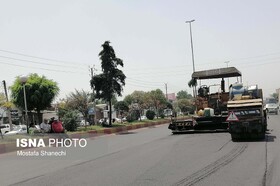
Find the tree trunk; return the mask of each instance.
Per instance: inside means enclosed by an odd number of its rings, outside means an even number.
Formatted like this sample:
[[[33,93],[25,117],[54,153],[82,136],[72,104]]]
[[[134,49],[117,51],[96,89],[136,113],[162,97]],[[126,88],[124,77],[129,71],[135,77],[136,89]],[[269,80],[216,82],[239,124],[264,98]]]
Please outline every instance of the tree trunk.
[[[38,122],[40,122],[38,124],[40,125],[42,122],[43,121],[40,113],[40,110],[38,110],[37,113]]]
[[[112,102],[113,101],[109,100],[109,124],[111,127],[112,123]]]

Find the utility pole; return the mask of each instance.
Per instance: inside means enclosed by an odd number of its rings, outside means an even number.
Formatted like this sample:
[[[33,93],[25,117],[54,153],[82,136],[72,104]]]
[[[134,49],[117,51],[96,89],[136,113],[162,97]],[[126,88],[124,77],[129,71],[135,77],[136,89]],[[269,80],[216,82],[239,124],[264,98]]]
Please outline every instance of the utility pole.
[[[189,23],[190,33],[191,46],[192,56],[193,70],[194,73],[195,71],[194,58],[193,43],[192,36],[192,32],[191,23],[195,21],[196,20],[192,20],[190,21],[186,21],[186,23]],[[196,86],[194,86],[194,97],[196,97]]]
[[[94,116],[93,121],[94,119],[93,123],[95,124],[97,122],[96,119],[96,105],[94,95],[94,87],[92,87],[92,92],[93,90],[92,94],[93,98],[93,104],[94,112]],[[94,75],[94,71],[96,71],[95,66],[94,64],[93,67],[90,68],[91,74],[91,79],[93,79]]]
[[[14,129],[13,128],[12,124],[11,113],[10,108],[7,108],[7,113],[9,120],[10,130]],[[5,80],[1,81],[3,82],[4,89],[7,103],[9,102],[7,91],[6,84]]]

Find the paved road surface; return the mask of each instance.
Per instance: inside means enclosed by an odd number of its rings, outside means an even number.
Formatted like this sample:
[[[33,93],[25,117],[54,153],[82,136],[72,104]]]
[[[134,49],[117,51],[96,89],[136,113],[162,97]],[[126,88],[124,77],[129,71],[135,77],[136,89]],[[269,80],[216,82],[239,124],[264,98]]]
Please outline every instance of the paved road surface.
[[[260,141],[252,141],[232,142],[228,133],[210,133],[192,134],[174,135],[167,129],[167,125],[158,126],[154,128],[145,128],[122,134],[114,135],[109,135],[88,140],[88,145],[84,148],[67,148],[67,156],[63,157],[20,157],[13,153],[5,154],[0,156],[1,167],[0,170],[0,185],[21,185],[25,186],[46,185],[95,185],[99,186],[106,185],[182,185],[200,185],[198,186],[221,185],[234,186],[247,185],[251,186],[280,185],[280,141],[280,116],[276,115],[270,115],[269,122],[269,131],[266,136],[266,140]],[[56,148],[56,150],[65,149],[65,148]]]

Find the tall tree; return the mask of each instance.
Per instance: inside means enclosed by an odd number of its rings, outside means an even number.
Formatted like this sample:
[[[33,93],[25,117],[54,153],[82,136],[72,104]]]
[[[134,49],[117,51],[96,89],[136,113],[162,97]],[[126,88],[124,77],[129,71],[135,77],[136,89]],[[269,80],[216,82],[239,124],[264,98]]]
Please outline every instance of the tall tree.
[[[177,101],[178,105],[178,106],[182,112],[186,113],[187,112],[191,112],[193,111],[193,107],[191,101],[188,99],[181,99]]]
[[[133,96],[132,98],[131,94],[130,94],[126,96],[125,97],[123,101],[124,101],[129,105],[131,105],[133,102]]]
[[[134,105],[134,110],[135,110],[137,114],[140,119],[141,122],[141,116],[143,113],[143,109],[145,109],[147,105],[145,101],[147,96],[147,95],[148,94],[143,91],[135,91],[131,94],[132,98],[133,102],[132,102]]]
[[[164,94],[160,89],[155,89],[157,90],[153,90],[148,93],[148,99],[151,107],[152,107],[156,110],[157,116],[158,118],[159,114],[159,109],[162,109],[166,107],[167,102],[166,98]]]
[[[40,112],[41,110],[45,110],[46,108],[51,106],[51,104],[56,96],[57,96],[59,92],[59,88],[57,85],[57,83],[52,80],[47,79],[45,76],[40,76],[37,74],[30,74],[27,81],[25,85],[26,92],[27,106],[27,110],[35,110],[37,113],[39,121],[40,122],[43,120],[40,116]],[[11,87],[10,86],[11,92],[12,102],[17,106],[22,109],[24,108],[24,101],[23,86],[20,81],[20,79],[18,76]]]
[[[103,49],[102,50],[99,54],[101,62],[102,74],[97,75],[92,78],[90,82],[91,86],[95,92],[97,94],[95,94],[97,99],[103,99],[107,101],[109,105],[109,125],[113,124],[112,123],[112,99],[114,95],[116,95],[121,96],[122,91],[125,84],[125,79],[126,77],[122,71],[117,68],[119,66],[123,67],[123,62],[121,59],[116,57],[115,52],[109,41],[105,41],[103,45],[102,44]]]
[[[123,113],[128,111],[129,109],[127,102],[123,101],[119,101],[114,104],[114,108],[117,110],[121,117],[121,119],[122,121]]]

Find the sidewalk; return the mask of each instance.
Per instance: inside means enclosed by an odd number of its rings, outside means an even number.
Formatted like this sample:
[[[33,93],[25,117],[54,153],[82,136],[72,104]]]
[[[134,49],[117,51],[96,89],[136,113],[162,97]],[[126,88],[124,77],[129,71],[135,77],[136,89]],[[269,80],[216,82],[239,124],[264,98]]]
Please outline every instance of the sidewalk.
[[[141,128],[150,127],[158,125],[170,123],[168,122],[171,120],[167,119],[166,120],[154,122],[149,122],[138,124],[131,125],[118,127],[109,128],[105,128],[98,130],[92,130],[83,132],[73,133],[68,134],[69,138],[71,139],[76,138],[74,139],[87,138],[98,137],[98,136],[116,133],[127,132],[125,131],[133,130]],[[18,147],[16,147],[16,141],[12,141],[14,142],[0,143],[0,154],[2,154],[19,150],[26,149],[28,148]],[[46,136],[42,135],[42,137],[44,140],[45,141],[46,139],[47,141],[50,136]],[[35,136],[38,137],[40,138],[40,136]]]

